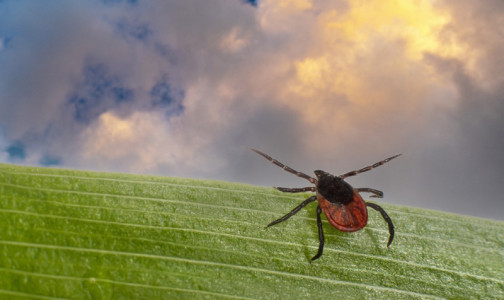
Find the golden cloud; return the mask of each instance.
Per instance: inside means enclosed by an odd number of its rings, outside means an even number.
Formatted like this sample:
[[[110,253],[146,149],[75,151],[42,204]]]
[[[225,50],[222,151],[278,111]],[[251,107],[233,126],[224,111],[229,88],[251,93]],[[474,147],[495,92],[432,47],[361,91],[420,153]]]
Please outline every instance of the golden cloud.
[[[291,62],[295,71],[284,87],[279,87],[279,102],[300,114],[303,121],[312,126],[319,127],[313,139],[317,140],[321,136],[332,136],[336,138],[353,139],[355,135],[391,130],[400,131],[403,124],[409,121],[409,129],[415,131],[425,125],[431,111],[437,106],[448,107],[438,95],[453,95],[453,86],[449,79],[439,75],[424,59],[424,53],[434,53],[440,57],[466,59],[468,46],[460,42],[445,29],[451,21],[450,14],[436,5],[435,1],[424,0],[412,1],[376,0],[372,1],[350,1],[348,7],[331,9],[315,13],[310,5],[285,7],[279,4],[270,13],[278,16],[268,15],[270,19],[292,20],[295,8],[295,16],[307,19],[310,14],[314,19],[306,25],[304,42],[310,46],[298,45],[305,48],[305,54]],[[297,35],[294,28],[290,35]]]

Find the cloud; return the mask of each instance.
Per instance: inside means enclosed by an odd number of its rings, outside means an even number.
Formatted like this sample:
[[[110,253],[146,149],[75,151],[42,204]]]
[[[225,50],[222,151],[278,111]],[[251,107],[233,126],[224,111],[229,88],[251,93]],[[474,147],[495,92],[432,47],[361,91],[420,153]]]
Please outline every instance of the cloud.
[[[467,181],[483,188],[481,199],[499,199],[499,172],[504,163],[502,156],[502,82],[504,78],[501,56],[503,47],[501,1],[416,1],[412,2],[300,0],[222,1],[154,1],[148,5],[140,1],[53,2],[49,4],[0,2],[0,65],[0,125],[6,129],[0,144],[5,154],[17,142],[22,143],[25,154],[24,163],[181,176],[214,178],[268,185],[299,185],[303,182],[267,164],[245,148],[256,147],[305,172],[320,168],[339,174],[403,151],[401,159],[361,177],[352,178],[352,183],[386,190],[387,201],[500,218],[495,212],[503,208],[501,202],[486,200],[487,205],[474,205],[479,190],[470,188]]]
[[[484,211],[495,218],[501,218],[491,210],[503,211],[504,207],[500,189],[502,178],[500,170],[504,164],[502,153],[504,149],[504,118],[504,103],[503,92],[504,74],[502,67],[501,53],[504,48],[504,36],[500,29],[503,24],[501,11],[504,7],[500,1],[491,1],[477,2],[463,1],[455,3],[451,1],[443,1],[442,6],[452,15],[452,20],[444,29],[442,33],[446,39],[457,41],[467,51],[456,57],[443,57],[433,53],[426,55],[426,61],[434,66],[440,76],[445,76],[454,87],[456,92],[454,97],[456,105],[450,117],[451,122],[457,129],[457,139],[451,145],[450,152],[447,148],[440,154],[446,158],[438,161],[447,168],[440,176],[453,177],[449,182],[445,179],[445,187],[461,199],[456,205],[466,211]]]
[[[125,162],[129,162],[127,165],[128,171],[143,172],[142,171],[155,169],[159,161],[172,164],[178,158],[173,154],[177,151],[167,151],[165,156],[162,151],[169,143],[166,138],[170,136],[170,130],[162,115],[158,114],[137,112],[123,119],[109,112],[100,115],[98,119],[90,126],[83,131],[81,136],[83,152],[79,154],[82,158],[84,163],[103,164],[106,168],[115,169]]]
[[[9,154],[8,156],[7,148],[9,147],[9,143],[7,139],[5,138],[5,134],[3,129],[1,125],[0,126],[0,162],[7,162],[8,160]]]

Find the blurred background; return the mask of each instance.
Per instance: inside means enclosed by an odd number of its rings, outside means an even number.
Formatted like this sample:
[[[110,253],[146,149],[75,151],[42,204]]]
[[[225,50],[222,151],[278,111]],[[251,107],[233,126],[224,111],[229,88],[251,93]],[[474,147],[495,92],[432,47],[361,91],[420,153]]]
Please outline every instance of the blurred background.
[[[385,191],[383,202],[440,210],[500,220],[504,218],[504,2],[500,0],[417,0],[403,1],[381,0],[360,1],[326,0],[195,0],[13,1],[0,1],[0,162],[28,165],[215,179],[269,186],[301,187],[309,184],[271,164],[246,147],[257,148],[298,170],[311,174],[317,168],[337,175],[362,167],[398,153],[402,156],[372,171],[347,179],[354,187],[369,187]]]

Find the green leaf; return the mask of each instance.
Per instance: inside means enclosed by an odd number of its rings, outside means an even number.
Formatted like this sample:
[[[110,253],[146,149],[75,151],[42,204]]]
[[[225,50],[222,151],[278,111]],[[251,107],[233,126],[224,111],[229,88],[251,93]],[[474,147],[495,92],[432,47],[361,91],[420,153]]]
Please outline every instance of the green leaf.
[[[386,246],[388,235],[387,226],[377,211],[371,210],[368,226],[356,233],[339,232],[324,221],[326,240],[324,256],[310,265],[308,260],[317,252],[318,244],[315,210],[316,204],[311,204],[287,221],[265,230],[265,225],[288,212],[310,194],[286,194],[267,188],[227,182],[28,167],[0,164],[0,298],[19,299],[29,298],[38,299],[70,298],[79,299],[250,299],[443,298],[504,298],[504,223],[428,210],[383,204],[396,226],[396,237],[389,250]]]

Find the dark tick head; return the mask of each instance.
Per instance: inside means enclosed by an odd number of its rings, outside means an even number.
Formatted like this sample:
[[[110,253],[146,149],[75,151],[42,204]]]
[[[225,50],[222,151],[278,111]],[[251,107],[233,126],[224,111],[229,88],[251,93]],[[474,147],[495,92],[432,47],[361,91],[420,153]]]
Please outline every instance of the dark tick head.
[[[325,199],[332,203],[347,204],[353,200],[353,188],[341,178],[321,170],[316,170],[314,172],[318,179],[317,190]]]

